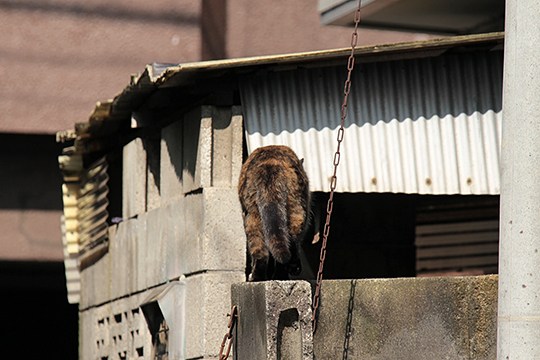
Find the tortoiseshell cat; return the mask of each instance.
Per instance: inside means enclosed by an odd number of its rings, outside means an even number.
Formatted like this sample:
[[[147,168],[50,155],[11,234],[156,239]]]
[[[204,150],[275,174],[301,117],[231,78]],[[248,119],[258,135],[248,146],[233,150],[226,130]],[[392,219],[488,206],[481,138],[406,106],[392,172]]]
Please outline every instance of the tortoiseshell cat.
[[[242,167],[239,182],[239,196],[243,212],[248,248],[251,258],[251,273],[248,281],[260,281],[270,279],[284,280],[289,278],[288,274],[298,274],[301,268],[298,254],[299,246],[305,232],[308,222],[310,199],[310,195],[307,176],[303,168],[303,163],[289,147],[276,145],[258,148],[250,155]]]

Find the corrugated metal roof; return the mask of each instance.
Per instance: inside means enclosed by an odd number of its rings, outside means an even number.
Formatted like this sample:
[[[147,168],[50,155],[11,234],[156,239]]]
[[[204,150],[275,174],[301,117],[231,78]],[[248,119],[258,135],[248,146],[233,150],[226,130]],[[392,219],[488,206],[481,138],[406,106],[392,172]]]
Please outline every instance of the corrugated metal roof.
[[[228,75],[237,76],[241,74],[252,73],[262,70],[279,70],[295,68],[306,68],[336,64],[343,64],[349,54],[350,48],[289,54],[198,62],[171,66],[158,64],[148,65],[141,75],[133,78],[123,91],[111,100],[98,102],[88,121],[76,124],[75,129],[77,138],[75,144],[77,153],[88,153],[101,151],[108,146],[106,138],[114,134],[129,129],[132,113],[138,109],[161,89],[175,87],[187,89],[186,96],[198,91],[201,81],[212,79],[218,81]],[[359,62],[370,62],[436,56],[451,50],[486,47],[491,48],[503,45],[504,39],[503,33],[460,36],[423,41],[360,47],[356,49],[355,54]]]
[[[340,167],[337,174],[337,192],[384,192],[434,194],[499,194],[499,161],[501,136],[502,78],[502,51],[481,51],[472,53],[450,54],[439,57],[364,64],[354,73]],[[249,151],[263,145],[282,144],[290,146],[302,157],[314,191],[328,191],[335,149],[345,71],[345,66],[266,73],[257,77],[246,77],[240,86],[242,94]]]

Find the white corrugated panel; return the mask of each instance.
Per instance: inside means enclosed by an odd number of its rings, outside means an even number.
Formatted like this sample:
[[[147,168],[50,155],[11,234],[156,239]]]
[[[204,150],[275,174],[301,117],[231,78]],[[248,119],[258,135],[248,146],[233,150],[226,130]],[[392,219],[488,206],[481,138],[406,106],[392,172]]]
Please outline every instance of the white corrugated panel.
[[[381,192],[435,194],[499,194],[499,166],[501,131],[502,51],[450,54],[432,58],[361,64],[354,74],[336,190],[340,192]],[[265,74],[255,78],[248,78],[241,82],[241,91],[244,108],[248,151],[270,144],[281,144],[290,146],[302,157],[314,191],[328,191],[335,148],[346,65],[332,68],[299,69]]]
[[[66,283],[69,303],[78,303],[80,298],[80,270],[85,259],[100,257],[108,246],[108,227],[107,222],[108,214],[107,210],[108,204],[108,176],[107,172],[108,166],[105,156],[84,169],[81,155],[61,155],[58,160],[63,174],[64,182],[62,186],[63,195],[64,211],[62,218],[62,237],[64,249],[64,261],[66,272]]]

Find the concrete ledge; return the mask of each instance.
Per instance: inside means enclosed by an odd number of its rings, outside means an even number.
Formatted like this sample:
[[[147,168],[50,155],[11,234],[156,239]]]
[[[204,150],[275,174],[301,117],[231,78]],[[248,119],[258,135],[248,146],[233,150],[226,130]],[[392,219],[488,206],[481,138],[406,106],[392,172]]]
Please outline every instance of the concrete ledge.
[[[238,306],[238,321],[235,342],[234,355],[236,360],[250,359],[254,360],[265,359],[307,360],[313,358],[313,345],[311,319],[311,291],[310,284],[304,281],[266,281],[268,282],[233,284],[232,289],[232,303]]]
[[[321,290],[321,301],[318,327],[314,337],[314,351],[316,359],[333,359],[342,358],[345,350],[349,357],[367,360],[397,359],[404,360],[463,359],[487,360],[496,358],[497,276],[481,276],[477,277],[453,277],[352,280],[324,280]],[[346,336],[348,319],[351,332]]]

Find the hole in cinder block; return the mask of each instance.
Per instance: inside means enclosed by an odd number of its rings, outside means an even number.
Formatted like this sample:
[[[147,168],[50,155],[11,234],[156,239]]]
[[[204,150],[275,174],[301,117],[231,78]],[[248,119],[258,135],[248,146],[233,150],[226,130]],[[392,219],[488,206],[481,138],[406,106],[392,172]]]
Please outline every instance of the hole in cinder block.
[[[115,314],[114,317],[116,323],[121,323],[122,321],[122,315],[121,313],[119,314]]]
[[[142,357],[144,356],[144,348],[142,347],[138,347],[140,348],[136,348],[136,350],[137,356]]]
[[[277,335],[277,358],[294,360],[298,359],[302,359],[302,342],[301,329],[299,321],[299,314],[297,308],[292,308],[282,311],[280,314],[278,322]]]
[[[137,319],[138,319],[139,313],[138,309],[132,309],[130,314],[130,318],[134,320]]]

